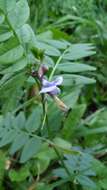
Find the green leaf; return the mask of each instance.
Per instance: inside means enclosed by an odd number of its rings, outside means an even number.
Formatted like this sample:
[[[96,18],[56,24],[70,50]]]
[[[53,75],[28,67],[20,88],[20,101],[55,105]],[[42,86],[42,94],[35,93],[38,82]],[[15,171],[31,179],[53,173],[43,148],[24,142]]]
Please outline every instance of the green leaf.
[[[37,82],[36,81],[31,75],[27,80],[27,83],[32,86],[33,85]]]
[[[0,56],[0,64],[7,64],[12,63],[16,61],[22,57],[24,52],[23,47],[20,45],[10,50],[4,54]]]
[[[52,173],[53,173],[54,176],[59,177],[63,179],[67,179],[68,177],[68,175],[65,170],[66,169],[60,168],[56,169],[54,169]]]
[[[5,18],[4,14],[2,13],[0,13],[0,25],[4,22]]]
[[[84,135],[85,136],[97,134],[104,134],[102,133],[106,134],[107,132],[107,127],[106,126],[104,127],[100,127],[92,129],[88,129],[86,128],[82,131],[78,134],[80,135]]]
[[[5,115],[5,119],[3,121],[2,125],[4,125],[5,129],[8,129],[13,126],[14,116],[9,112]]]
[[[64,149],[71,149],[71,144],[67,141],[64,140],[64,139],[57,137],[56,138],[55,137],[53,141],[58,147],[62,147]]]
[[[85,120],[85,123],[89,126],[94,127],[98,126],[96,127],[102,127],[100,126],[105,127],[106,126],[107,120],[107,109],[106,108],[102,108],[98,110],[92,114],[88,116]]]
[[[71,46],[68,50],[68,51],[63,57],[63,59],[70,60],[77,60],[91,55],[95,54],[95,51],[93,49],[95,48],[90,44],[73,44],[75,45],[71,45]]]
[[[26,120],[24,112],[20,112],[17,116],[16,118],[15,116],[14,123],[15,127],[22,129],[24,129]],[[20,127],[19,125],[20,122]]]
[[[24,69],[27,65],[27,59],[23,57],[21,57],[23,58],[17,61],[11,66],[7,68],[2,71],[3,74],[12,73],[12,74],[19,71]]]
[[[6,13],[13,10],[14,9],[16,4],[16,0],[9,0],[11,1],[7,0],[0,0],[0,9]]]
[[[70,108],[73,108],[77,102],[78,99],[81,91],[81,88],[77,87],[79,88],[73,88],[71,92],[71,93],[68,94],[68,92],[65,96],[64,94],[64,97],[62,97],[63,102]]]
[[[52,104],[54,103],[52,101],[49,105],[48,109],[49,121],[49,125],[52,132],[54,135],[54,131],[56,135],[56,130],[58,132],[61,125],[63,116],[60,110],[58,109],[56,104]]]
[[[33,156],[37,154],[41,147],[41,145],[42,141],[38,138],[35,137],[30,139],[29,140],[24,147],[22,151],[21,158],[20,157],[20,162],[23,163],[27,161],[33,157]]]
[[[50,45],[59,49],[66,49],[68,44],[67,45],[66,41],[62,40],[64,41],[58,40],[48,39],[48,41],[45,37],[44,40],[43,38],[44,42],[48,43]]]
[[[56,48],[52,46],[42,42],[36,41],[35,42],[35,46],[39,49],[41,49],[45,51],[46,55],[53,56],[60,56],[60,51]]]
[[[13,34],[12,32],[6,32],[2,34],[0,34],[0,42],[3,42],[9,39]]]
[[[39,175],[45,172],[48,167],[50,162],[49,163],[49,159],[46,159],[42,158],[40,159],[36,159],[32,166],[32,172],[34,176]]]
[[[0,56],[4,54],[10,50],[18,46],[19,44],[18,40],[16,39],[18,38],[16,38],[13,36],[7,40],[3,43],[0,43]]]
[[[19,39],[20,39],[22,43],[30,43],[31,42],[33,37],[34,37],[34,33],[32,29],[28,24],[24,24],[22,27],[17,30],[17,35],[18,33]]]
[[[9,154],[13,154],[12,155],[19,150],[28,142],[29,138],[29,136],[25,133],[24,132],[17,134],[17,135],[15,139],[12,144],[9,152],[11,153]]]
[[[46,143],[43,143],[41,149],[36,156],[36,158],[40,159],[41,160],[42,159],[51,161],[52,160],[56,158],[56,154],[52,147],[48,147],[50,146]]]
[[[5,80],[1,81],[4,83],[1,83],[0,88],[0,99],[1,103],[3,100],[3,105],[2,110],[4,114],[5,111],[5,113],[9,111],[14,111],[12,110],[16,109],[17,106],[19,102],[19,97],[23,96],[22,95],[22,85],[23,87],[25,80],[26,82],[26,78],[25,73],[19,72],[21,73],[16,74],[10,78],[10,76],[8,79],[8,75],[5,79],[7,78],[6,82]],[[9,98],[10,97],[12,98]]]
[[[0,172],[1,170],[0,175],[0,188],[1,186],[2,185],[5,173],[6,157],[6,156],[4,152],[0,151]]]
[[[36,109],[34,109],[30,116],[29,116],[27,121],[26,124],[25,129],[26,127],[27,131],[31,132],[35,132],[40,126],[41,122],[41,115],[42,117],[41,113],[42,115],[42,110],[40,106],[37,106]]]
[[[80,175],[81,176],[77,176],[76,179],[80,184],[84,187],[96,188],[96,186],[95,182],[93,182],[90,178],[86,176]]]
[[[69,154],[74,155],[72,154],[76,155],[74,154],[78,155],[76,154],[81,154],[81,152],[72,148],[71,144],[67,141],[64,140],[64,139],[57,137],[54,139],[53,140],[54,146],[60,150],[63,154]]]
[[[62,135],[63,133],[64,138],[68,140],[68,139],[70,140],[73,135],[75,131],[77,126],[79,125],[77,124],[80,124],[81,117],[82,117],[85,111],[86,107],[86,105],[84,104],[80,105],[78,105],[73,108],[66,119],[64,123],[64,126],[62,130]]]
[[[15,139],[17,135],[17,131],[11,131],[13,130],[7,131],[7,130],[3,133],[3,137],[0,141],[0,147],[4,146],[10,143]]]
[[[75,63],[69,62],[65,62],[58,65],[58,70],[70,73],[75,73],[87,71],[95,71],[96,69],[96,68],[91,66],[80,63],[76,63],[75,61]]]
[[[43,143],[40,150],[35,156],[35,160],[32,161],[32,164],[31,169],[33,173],[34,177],[35,176],[39,174],[42,174],[48,167],[51,161],[55,159],[57,157],[54,150],[50,147],[49,146],[48,144],[44,143]]]
[[[103,180],[99,180],[99,184],[101,187],[102,188],[105,190],[107,190],[107,180],[105,179],[101,179]]]
[[[15,9],[10,12],[9,12],[7,16],[10,23],[12,27],[16,30],[18,28],[19,28],[25,24],[29,17],[29,7],[27,1],[28,0],[19,0],[16,5]]]
[[[30,176],[29,168],[26,166],[23,167],[17,171],[16,171],[13,169],[9,171],[9,177],[12,182],[21,182],[25,180],[26,180],[27,177]]]
[[[93,79],[86,77],[78,75],[70,74],[72,75],[68,74],[62,74],[63,78],[64,78],[63,85],[66,86],[79,85],[83,85],[94,84],[96,82],[95,79]]]

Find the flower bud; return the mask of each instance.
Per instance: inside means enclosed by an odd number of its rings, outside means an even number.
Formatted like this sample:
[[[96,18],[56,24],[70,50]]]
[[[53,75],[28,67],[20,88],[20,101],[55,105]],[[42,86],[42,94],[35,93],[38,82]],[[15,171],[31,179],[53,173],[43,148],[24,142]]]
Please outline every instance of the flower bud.
[[[38,76],[41,80],[43,78],[44,74],[48,71],[48,67],[44,65],[41,65],[38,71]]]
[[[57,96],[53,96],[53,98],[55,101],[57,105],[62,111],[67,112],[68,112],[69,108],[65,105],[63,101],[60,100]]]

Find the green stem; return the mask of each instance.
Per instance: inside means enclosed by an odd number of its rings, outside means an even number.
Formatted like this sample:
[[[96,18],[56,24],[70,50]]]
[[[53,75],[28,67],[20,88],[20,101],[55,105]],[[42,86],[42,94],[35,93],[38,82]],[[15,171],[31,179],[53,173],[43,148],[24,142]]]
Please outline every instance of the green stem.
[[[54,146],[53,147],[53,148],[59,159],[66,172],[69,178],[70,176],[71,178],[71,174],[65,164],[62,157],[59,152],[57,148]]]
[[[67,52],[68,48],[66,48],[62,54],[58,59],[54,67],[53,68],[52,72],[50,73],[49,80],[51,80],[57,68],[63,57],[66,52]]]
[[[51,133],[48,121],[47,110],[46,103],[44,99],[45,97],[46,96],[42,95],[42,101],[43,111],[44,115],[41,129],[42,129],[42,131],[45,124],[45,120],[46,122],[48,134],[48,137],[51,138]]]

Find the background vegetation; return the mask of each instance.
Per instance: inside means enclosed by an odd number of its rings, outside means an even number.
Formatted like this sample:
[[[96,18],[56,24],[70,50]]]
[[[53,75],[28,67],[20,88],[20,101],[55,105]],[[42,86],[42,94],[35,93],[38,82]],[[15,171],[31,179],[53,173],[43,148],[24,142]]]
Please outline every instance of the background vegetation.
[[[10,0],[0,0],[0,190],[89,190],[107,190],[107,105],[107,57],[106,53],[107,49],[107,0],[53,0]],[[50,90],[49,93],[40,93],[41,89],[46,88],[42,80],[51,81],[58,80],[63,76],[63,81],[60,87],[60,94],[54,96]]]

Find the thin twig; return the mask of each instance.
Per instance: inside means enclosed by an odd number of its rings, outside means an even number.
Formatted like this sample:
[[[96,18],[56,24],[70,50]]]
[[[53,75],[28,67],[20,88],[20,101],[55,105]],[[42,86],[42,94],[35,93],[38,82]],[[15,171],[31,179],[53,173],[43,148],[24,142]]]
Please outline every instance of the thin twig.
[[[45,101],[45,97],[43,93],[42,97],[42,101],[43,111],[44,115],[42,125],[41,127],[42,131],[45,124],[45,122],[46,122],[48,134],[48,137],[51,138],[51,133],[48,121],[47,110],[47,106],[46,108],[47,104],[46,103],[48,102]]]

